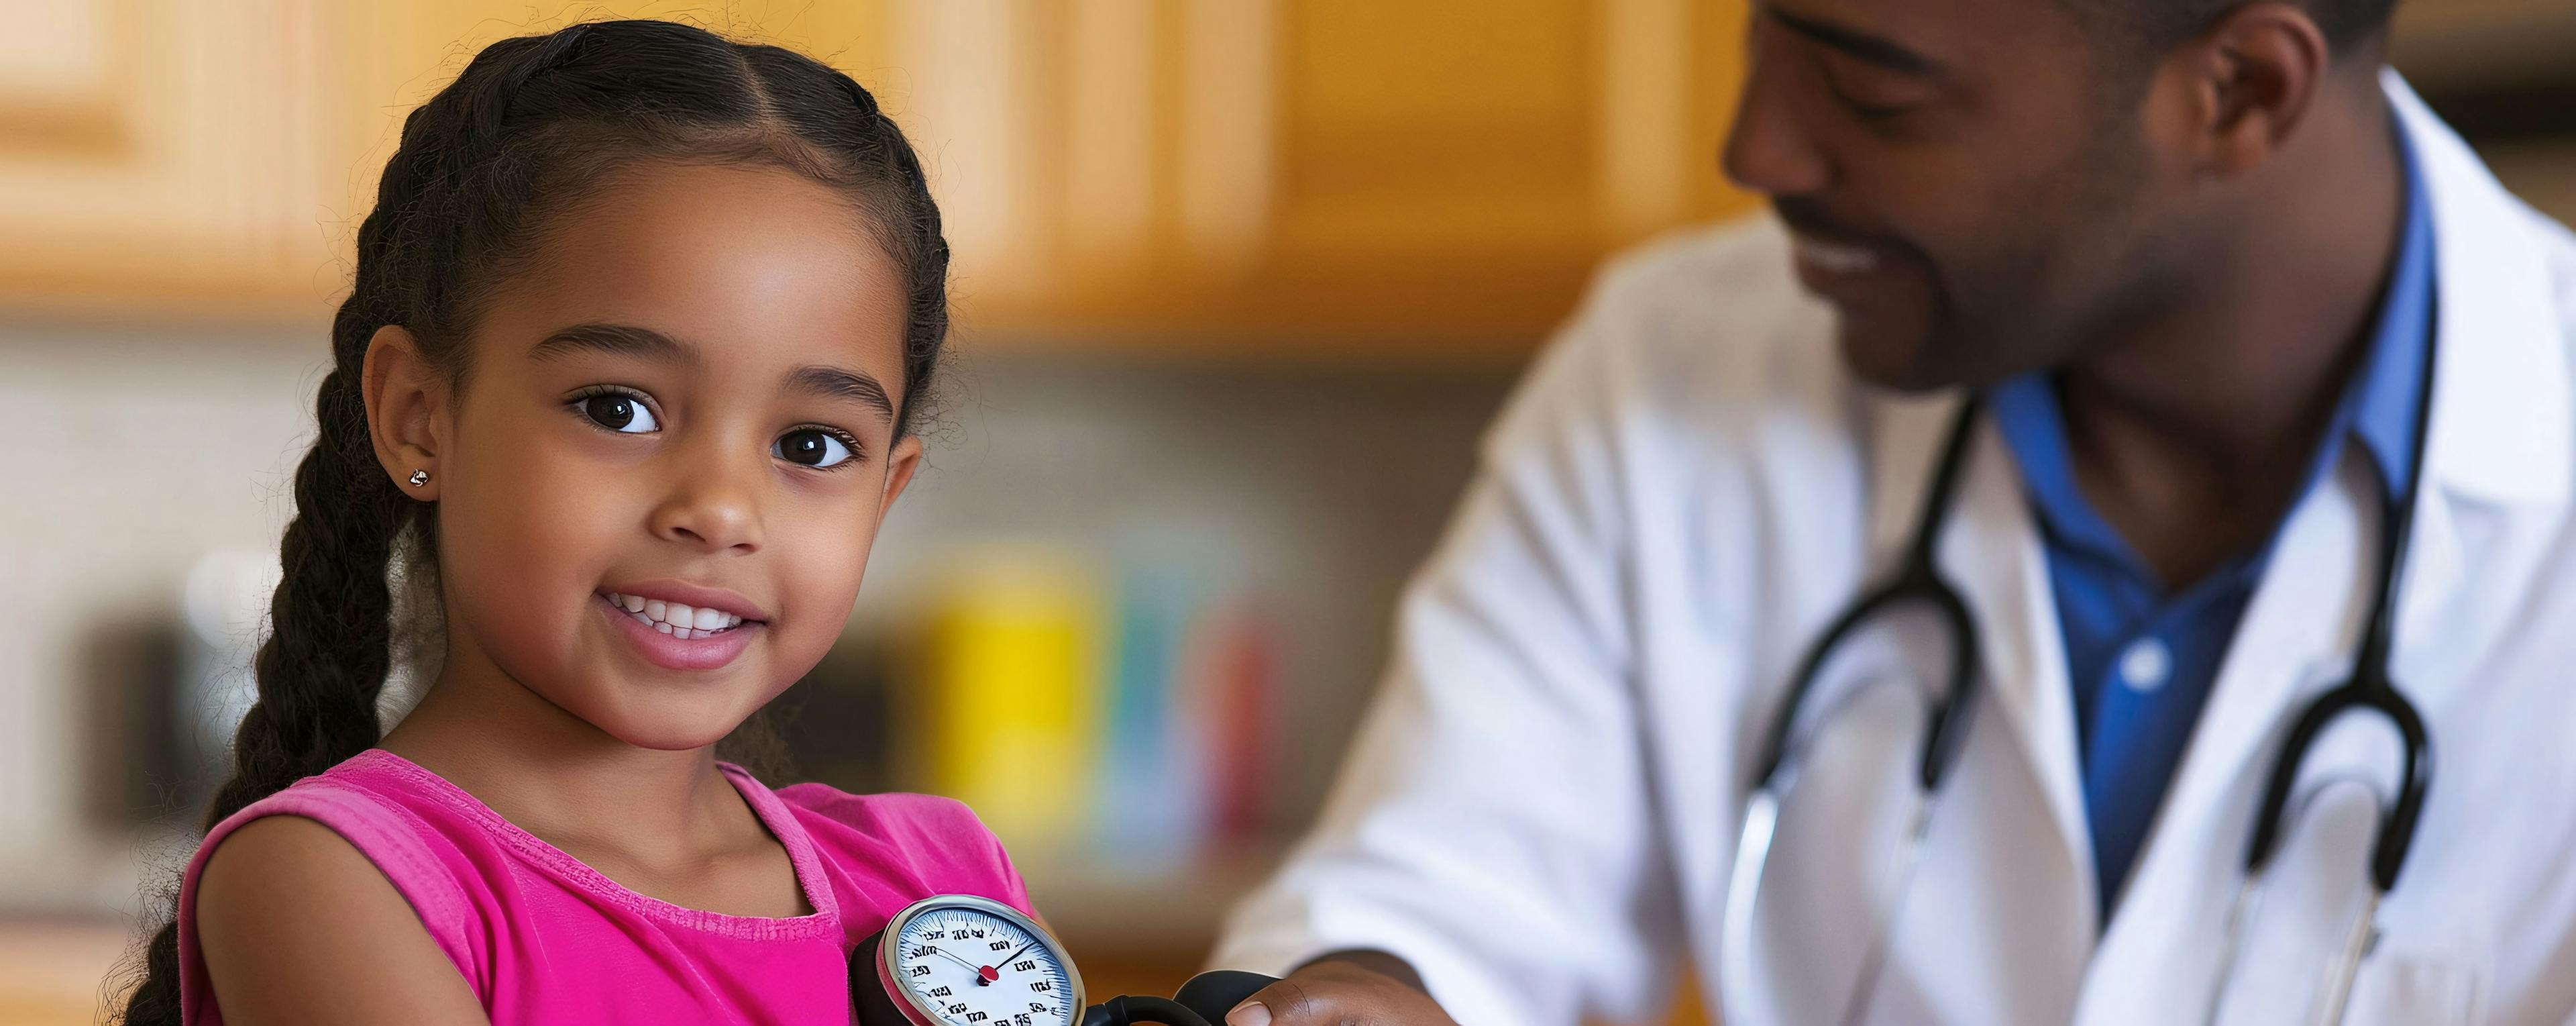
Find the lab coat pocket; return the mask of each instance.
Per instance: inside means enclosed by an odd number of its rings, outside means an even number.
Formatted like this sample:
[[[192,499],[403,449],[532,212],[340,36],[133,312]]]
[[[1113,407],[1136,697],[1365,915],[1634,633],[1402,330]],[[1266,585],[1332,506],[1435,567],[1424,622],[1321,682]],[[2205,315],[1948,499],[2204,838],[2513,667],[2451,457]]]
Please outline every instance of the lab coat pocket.
[[[2357,969],[2344,1022],[2350,1026],[2439,1026],[2480,1021],[2481,978],[2474,967],[2463,962],[2437,958],[2394,954],[2370,956]]]

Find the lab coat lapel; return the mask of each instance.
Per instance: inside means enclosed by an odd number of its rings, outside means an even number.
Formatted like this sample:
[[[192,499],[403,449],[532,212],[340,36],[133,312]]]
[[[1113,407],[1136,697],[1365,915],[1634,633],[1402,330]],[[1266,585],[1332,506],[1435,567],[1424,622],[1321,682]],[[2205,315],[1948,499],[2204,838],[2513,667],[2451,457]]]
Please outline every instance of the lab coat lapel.
[[[2190,743],[2089,973],[2079,1023],[2163,1022],[2200,1015],[2200,1003],[2217,983],[2223,920],[2240,880],[2255,798],[2297,702],[2340,681],[2344,670],[2332,657],[2357,630],[2372,582],[2377,514],[2353,499],[2379,484],[2355,458],[2347,460],[2333,482],[2310,493],[2291,511],[2261,584],[2244,613]]]
[[[2404,571],[2393,669],[2401,686],[2426,707],[2444,690],[2469,683],[2443,669],[2466,665],[2510,626],[2509,618],[2489,617],[2468,624],[2455,617],[2473,566],[2487,565],[2493,550],[2478,547],[2465,527],[2494,523],[2493,515],[2540,514],[2553,522],[2569,497],[2576,444],[2568,430],[2571,402],[2565,325],[2552,302],[2556,294],[2527,209],[2506,191],[2463,140],[2429,110],[2394,71],[2384,74],[2385,87],[2412,137],[2430,186],[2436,232],[2439,350],[2424,487]]]
[[[2045,795],[2055,829],[2054,847],[2082,886],[2078,894],[2056,895],[2084,925],[2076,933],[2092,935],[2094,922],[2090,837],[2083,808],[2063,640],[2041,544],[2017,467],[1989,417],[1981,417],[1966,457],[1968,463],[1939,548],[1939,565],[1968,603],[1977,625],[1983,666],[1978,715],[1997,717],[2016,743],[2018,757]],[[1872,521],[1875,552],[1900,553],[1920,508],[1938,449],[1961,400],[1950,397],[1935,401],[1891,402],[1877,426]],[[2042,896],[2019,894],[2009,900],[2038,901]]]
[[[2426,488],[2428,505],[2436,496],[2467,498],[2507,505],[2559,506],[2568,496],[2571,474],[2566,340],[2544,256],[2528,208],[2505,190],[2464,142],[2432,113],[2392,71],[2384,78],[2393,103],[2410,131],[2430,187],[2435,223],[2441,347],[2427,471],[2440,488]]]

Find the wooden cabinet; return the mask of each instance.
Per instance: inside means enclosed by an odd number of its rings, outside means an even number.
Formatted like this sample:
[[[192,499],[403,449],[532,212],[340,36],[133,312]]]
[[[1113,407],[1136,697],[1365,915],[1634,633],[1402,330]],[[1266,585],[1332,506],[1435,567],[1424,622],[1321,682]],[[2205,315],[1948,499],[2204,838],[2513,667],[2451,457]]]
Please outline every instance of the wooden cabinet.
[[[346,282],[348,245],[403,116],[493,39],[607,14],[669,17],[815,52],[874,88],[926,152],[955,246],[960,328],[979,345],[1193,347],[1261,357],[1513,358],[1568,312],[1601,255],[1658,230],[1747,208],[1718,178],[1714,154],[1735,94],[1743,0],[875,0],[863,2],[584,3],[550,16],[519,0],[410,0],[355,5],[309,0],[19,0],[0,41],[0,306],[98,315],[319,322]]]
[[[0,27],[0,302],[16,310],[110,316],[262,317],[316,310],[344,275],[331,242],[342,211],[325,204],[351,170],[341,131],[346,121],[324,3],[311,0],[13,0]]]
[[[1741,0],[1073,0],[1061,4],[897,5],[889,9],[888,61],[902,76],[875,80],[941,162],[943,199],[959,214],[960,291],[968,322],[1004,339],[1051,345],[1112,341],[1225,348],[1230,353],[1519,354],[1567,313],[1602,254],[1660,229],[1748,206],[1719,182],[1714,154],[1735,94]]]

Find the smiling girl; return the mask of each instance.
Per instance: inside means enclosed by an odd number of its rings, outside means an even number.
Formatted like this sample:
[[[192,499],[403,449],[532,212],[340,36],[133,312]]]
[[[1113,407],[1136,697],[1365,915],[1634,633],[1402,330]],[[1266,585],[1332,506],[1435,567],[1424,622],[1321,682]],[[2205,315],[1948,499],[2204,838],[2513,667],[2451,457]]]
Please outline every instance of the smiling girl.
[[[812,784],[773,790],[714,756],[714,745],[821,660],[850,613],[875,532],[922,456],[912,421],[946,333],[946,244],[915,153],[862,87],[812,59],[667,23],[621,20],[495,43],[409,120],[358,239],[354,289],[333,322],[334,367],[318,389],[319,436],[298,469],[269,636],[257,655],[258,701],[239,728],[235,764],[126,1014],[130,1023],[847,1022],[846,952],[906,903],[936,893],[977,893],[1026,910],[1026,893],[999,846],[961,805],[912,795],[853,796]],[[377,701],[396,652],[395,585],[434,592],[443,660],[420,705],[380,737]]]

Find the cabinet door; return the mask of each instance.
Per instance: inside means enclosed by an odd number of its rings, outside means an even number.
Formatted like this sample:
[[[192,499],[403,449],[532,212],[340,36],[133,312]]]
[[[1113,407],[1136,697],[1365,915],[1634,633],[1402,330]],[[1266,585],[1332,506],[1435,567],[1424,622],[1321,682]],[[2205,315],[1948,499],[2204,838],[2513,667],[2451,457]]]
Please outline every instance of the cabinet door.
[[[480,46],[503,36],[557,28],[571,17],[642,15],[710,21],[705,6],[669,2],[578,5],[548,19],[527,3],[502,0],[15,0],[0,9],[0,311],[112,319],[319,326],[347,288],[349,249],[405,114],[450,79]],[[881,9],[870,3],[775,3],[741,0],[716,15],[708,26],[873,63],[856,44],[874,38]]]
[[[283,311],[318,312],[342,276],[332,244],[336,215],[327,199],[338,195],[351,157],[341,138],[331,4],[310,0],[16,0],[0,18],[0,240],[0,303],[20,310],[127,317],[273,316]]]
[[[1436,343],[1520,347],[1567,313],[1597,260],[1611,247],[1728,206],[1707,184],[1717,180],[1711,115],[1732,105],[1733,74],[1702,82],[1700,74],[1732,66],[1735,50],[1724,5],[1658,0],[1445,0],[1392,4],[1361,0],[1301,0],[1282,7],[1273,229],[1263,275],[1244,294],[1250,326],[1276,320],[1346,329],[1362,336],[1424,336]]]
[[[888,4],[887,58],[902,120],[938,158],[941,195],[956,219],[965,322],[1004,342],[1081,345],[1110,340],[1257,352],[1517,356],[1567,313],[1603,253],[1662,228],[1745,209],[1747,202],[1718,183],[1714,151],[1735,94],[1743,5],[1739,0],[1074,0],[1050,3],[896,1]]]

